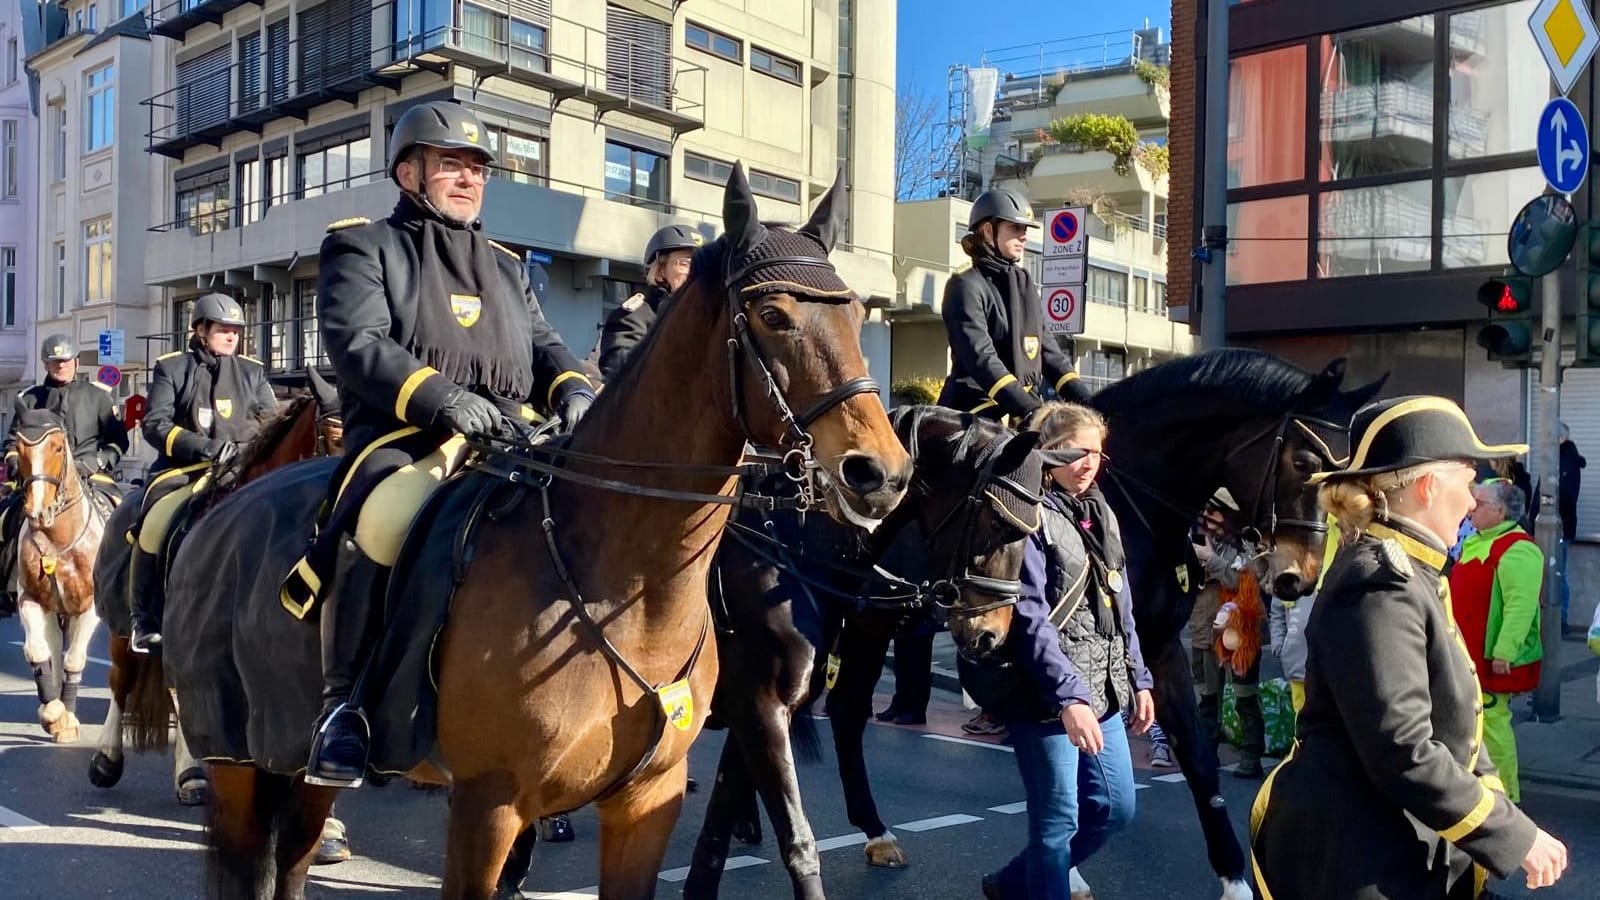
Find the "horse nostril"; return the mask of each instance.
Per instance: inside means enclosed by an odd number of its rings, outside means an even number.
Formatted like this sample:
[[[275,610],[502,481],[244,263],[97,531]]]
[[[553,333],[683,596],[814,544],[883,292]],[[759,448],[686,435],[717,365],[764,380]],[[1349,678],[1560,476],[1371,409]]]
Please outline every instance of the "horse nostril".
[[[980,653],[985,654],[991,653],[998,647],[998,637],[992,632],[986,630],[980,632],[977,638],[977,646]]]
[[[876,458],[863,454],[858,454],[845,457],[840,464],[840,475],[845,485],[855,493],[864,495],[876,492],[884,486],[887,475],[885,468]]]

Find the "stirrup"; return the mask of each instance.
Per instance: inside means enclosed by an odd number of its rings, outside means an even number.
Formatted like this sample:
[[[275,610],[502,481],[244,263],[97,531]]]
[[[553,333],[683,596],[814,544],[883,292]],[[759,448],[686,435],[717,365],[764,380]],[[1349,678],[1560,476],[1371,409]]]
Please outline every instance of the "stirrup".
[[[306,783],[314,786],[338,788],[359,788],[363,785],[370,749],[370,726],[363,710],[359,707],[346,702],[340,704],[323,716],[316,728],[304,777]],[[327,749],[325,742],[329,728],[336,719],[347,715],[354,716],[359,729],[359,741],[362,746],[362,756],[357,774],[353,777],[332,776],[318,770]]]
[[[162,637],[160,631],[143,632],[138,626],[134,626],[130,637],[129,648],[131,652],[143,655],[148,655],[154,650],[159,650],[162,642]]]

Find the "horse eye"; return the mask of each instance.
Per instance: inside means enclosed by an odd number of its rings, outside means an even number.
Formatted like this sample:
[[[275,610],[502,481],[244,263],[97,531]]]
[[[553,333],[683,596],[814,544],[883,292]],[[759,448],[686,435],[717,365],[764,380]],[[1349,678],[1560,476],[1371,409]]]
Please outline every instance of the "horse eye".
[[[1307,476],[1318,473],[1321,469],[1321,460],[1312,453],[1295,454],[1293,461],[1296,471]]]
[[[789,318],[780,308],[773,306],[764,306],[758,312],[758,316],[767,327],[774,330],[787,330],[793,326]]]

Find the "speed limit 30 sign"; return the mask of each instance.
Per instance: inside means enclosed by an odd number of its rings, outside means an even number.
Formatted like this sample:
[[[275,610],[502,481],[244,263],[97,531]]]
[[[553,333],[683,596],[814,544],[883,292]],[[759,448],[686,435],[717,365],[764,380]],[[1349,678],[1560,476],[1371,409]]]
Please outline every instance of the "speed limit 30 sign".
[[[1049,334],[1081,334],[1084,330],[1084,314],[1082,289],[1079,285],[1071,286],[1053,286],[1044,288],[1045,324],[1044,331]]]

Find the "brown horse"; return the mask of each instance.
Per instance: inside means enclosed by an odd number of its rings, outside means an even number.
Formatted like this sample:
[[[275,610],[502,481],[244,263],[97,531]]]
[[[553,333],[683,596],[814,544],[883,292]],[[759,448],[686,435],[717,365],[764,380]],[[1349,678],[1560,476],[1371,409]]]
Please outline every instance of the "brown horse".
[[[514,841],[537,818],[595,803],[601,819],[600,894],[619,900],[650,897],[685,790],[687,750],[703,724],[718,670],[714,643],[708,640],[707,576],[723,531],[747,440],[792,448],[795,461],[812,461],[830,514],[871,529],[889,514],[904,494],[911,466],[867,377],[858,339],[865,309],[839,284],[826,258],[846,211],[838,182],[799,231],[760,224],[742,167],[736,165],[724,200],[725,236],[700,251],[693,280],[676,296],[625,372],[606,389],[574,435],[554,478],[533,481],[523,501],[484,516],[437,648],[437,762],[453,783],[443,895],[451,899],[501,896],[501,872]],[[247,542],[252,558],[176,585],[166,631],[178,646],[198,648],[203,635],[224,642],[223,660],[167,656],[184,725],[200,758],[240,762],[212,767],[211,890],[222,896],[301,898],[307,869],[334,791],[305,784],[301,775],[321,684],[315,623],[294,619],[278,608],[278,579],[300,553],[315,510],[301,508],[325,479],[308,462],[273,473],[216,508],[207,527],[181,548],[175,571],[199,570],[201,561],[239,559]],[[482,471],[466,476],[481,485],[502,477]]]
[[[128,621],[131,601],[127,589],[128,541],[107,542],[95,561],[97,578],[106,588],[98,602],[110,629],[110,705],[100,732],[100,745],[89,766],[89,779],[96,787],[109,788],[119,783],[125,763],[124,740],[137,752],[166,750],[173,713],[172,698],[165,684],[160,655],[134,654],[129,647]],[[225,472],[210,482],[211,488],[197,496],[189,522],[241,486],[274,469],[299,460],[342,454],[343,430],[336,393],[313,368],[308,370],[310,393],[296,397],[265,423]],[[180,729],[175,750],[174,789],[182,805],[204,804],[208,786],[203,769],[192,758]],[[107,530],[114,535],[128,533],[140,505],[135,496],[112,516]]]
[[[95,494],[80,475],[62,419],[48,411],[30,410],[20,413],[17,426],[18,484],[24,495],[22,508],[25,518],[18,540],[19,619],[24,631],[24,655],[33,671],[40,703],[39,722],[58,744],[78,741],[81,724],[75,713],[89,644],[99,620],[94,603],[94,561],[111,503]]]

